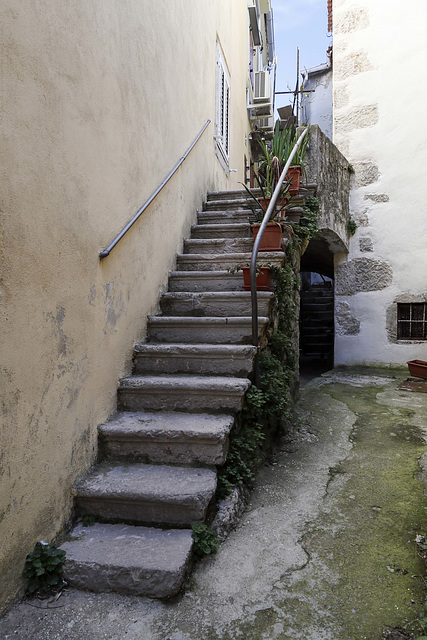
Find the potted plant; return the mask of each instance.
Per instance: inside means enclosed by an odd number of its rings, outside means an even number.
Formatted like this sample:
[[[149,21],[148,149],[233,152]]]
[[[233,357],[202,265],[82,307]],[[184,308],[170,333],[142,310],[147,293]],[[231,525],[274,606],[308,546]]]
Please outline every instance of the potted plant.
[[[267,291],[271,290],[271,284],[272,274],[270,265],[256,265],[256,289],[260,291]],[[250,274],[250,267],[249,263],[244,265],[237,265],[229,270],[230,273],[235,273],[239,271],[243,271],[243,289],[247,291],[251,291]]]
[[[249,197],[247,198],[248,204],[253,214],[253,220],[251,226],[251,230],[255,239],[259,231],[263,217],[270,203],[271,195],[281,173],[277,174],[278,167],[277,163],[273,163],[273,169],[277,171],[273,176],[273,170],[269,174],[269,179],[266,185],[261,182],[257,176],[255,176],[257,180],[261,194],[261,196],[256,195],[252,190],[242,183]],[[285,182],[280,192],[277,205],[271,213],[259,247],[259,251],[270,251],[281,250],[282,236],[283,228],[282,223],[278,222],[277,218],[288,202],[289,194],[289,184]]]
[[[260,173],[268,182],[268,177],[271,170],[271,165],[274,158],[278,159],[280,171],[281,172],[294,148],[298,138],[296,127],[293,125],[280,131],[279,122],[277,122],[275,128],[273,137],[271,141],[268,145],[262,140],[259,141],[263,156],[260,165]],[[291,196],[299,193],[300,181],[304,166],[303,163],[308,143],[309,135],[306,135],[301,145],[294,156],[294,164],[290,166],[286,175],[286,179],[289,184],[289,192]]]

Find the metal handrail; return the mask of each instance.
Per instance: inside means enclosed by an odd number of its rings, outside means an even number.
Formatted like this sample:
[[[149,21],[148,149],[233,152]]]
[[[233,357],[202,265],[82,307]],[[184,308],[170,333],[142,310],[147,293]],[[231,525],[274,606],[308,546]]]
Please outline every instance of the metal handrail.
[[[136,213],[130,221],[114,239],[107,248],[100,252],[99,256],[101,260],[109,255],[111,251],[118,243],[121,239],[133,225],[156,197],[185,160],[211,122],[209,118],[197,136],[172,170],[155,191]]]
[[[307,127],[297,141],[287,161],[281,174],[272,196],[268,207],[263,218],[261,225],[254,242],[250,265],[251,304],[252,312],[252,344],[258,348],[258,305],[256,285],[256,264],[259,247],[262,237],[272,213],[275,209],[277,200],[284,180],[292,161],[304,138],[308,131]],[[256,352],[254,366],[254,381],[256,386],[259,386],[258,355],[258,351]]]

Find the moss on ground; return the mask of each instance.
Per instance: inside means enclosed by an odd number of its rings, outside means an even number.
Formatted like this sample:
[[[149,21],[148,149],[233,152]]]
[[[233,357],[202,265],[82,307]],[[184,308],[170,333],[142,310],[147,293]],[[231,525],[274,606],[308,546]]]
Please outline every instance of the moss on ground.
[[[296,599],[282,603],[284,607],[293,609],[290,619],[301,624],[317,615],[323,618],[322,630],[326,633],[330,622],[334,640],[377,640],[386,626],[403,626],[415,620],[425,596],[424,579],[425,568],[414,543],[415,535],[427,529],[424,489],[424,485],[419,476],[419,459],[426,449],[421,430],[410,421],[414,414],[410,409],[392,407],[377,401],[378,395],[383,390],[373,387],[357,387],[341,384],[331,384],[323,386],[323,391],[346,405],[357,417],[352,436],[353,446],[351,455],[331,471],[325,510],[312,529],[304,537],[302,544],[310,556],[311,569],[294,582]],[[316,589],[317,611],[313,610],[309,600],[303,597],[303,606],[297,595],[308,592],[314,585]],[[292,637],[285,632],[283,638]],[[340,630],[337,636],[337,620]]]

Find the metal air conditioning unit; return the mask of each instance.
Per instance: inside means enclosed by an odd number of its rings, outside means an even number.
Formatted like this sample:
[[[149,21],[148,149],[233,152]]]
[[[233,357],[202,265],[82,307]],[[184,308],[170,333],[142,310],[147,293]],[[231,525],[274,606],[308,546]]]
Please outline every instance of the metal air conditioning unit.
[[[268,71],[256,71],[254,74],[254,80],[253,103],[262,103],[271,102],[271,86],[270,75]]]
[[[263,118],[258,119],[256,122],[258,129],[272,131],[274,127],[274,119],[272,115],[271,117]]]
[[[271,0],[259,0],[259,5],[261,13],[265,13],[266,14],[270,12],[271,10]]]

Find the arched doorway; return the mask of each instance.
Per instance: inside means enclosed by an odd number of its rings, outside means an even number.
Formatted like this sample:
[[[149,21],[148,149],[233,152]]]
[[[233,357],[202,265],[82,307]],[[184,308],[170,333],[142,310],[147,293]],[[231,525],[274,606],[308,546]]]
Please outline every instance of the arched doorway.
[[[312,378],[332,368],[334,363],[334,254],[325,238],[320,235],[316,238],[312,239],[301,259],[300,271],[301,275],[300,308],[300,376],[302,384]]]

